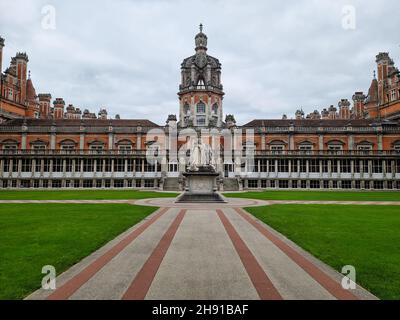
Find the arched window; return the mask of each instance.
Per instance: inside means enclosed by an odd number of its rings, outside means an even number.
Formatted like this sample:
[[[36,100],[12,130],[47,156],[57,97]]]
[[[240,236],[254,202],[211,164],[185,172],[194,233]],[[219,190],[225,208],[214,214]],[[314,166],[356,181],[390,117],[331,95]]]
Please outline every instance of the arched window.
[[[216,102],[214,105],[213,103],[212,110],[213,114],[217,115],[218,113],[218,105]]]
[[[197,113],[205,113],[206,107],[204,103],[203,102],[199,102],[197,105]]]

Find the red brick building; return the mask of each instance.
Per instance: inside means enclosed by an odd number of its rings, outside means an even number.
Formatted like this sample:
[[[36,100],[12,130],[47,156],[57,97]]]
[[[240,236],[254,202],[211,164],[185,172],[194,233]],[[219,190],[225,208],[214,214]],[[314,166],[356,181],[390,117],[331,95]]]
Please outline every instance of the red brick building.
[[[227,114],[223,120],[223,91],[220,61],[208,54],[207,45],[208,40],[201,28],[195,39],[195,54],[183,60],[181,67],[181,83],[179,87],[179,119],[174,115],[169,115],[166,125],[158,125],[147,119],[109,119],[103,107],[97,114],[66,104],[62,98],[53,99],[50,93],[37,94],[28,70],[28,55],[18,52],[1,76],[0,124],[0,187],[7,188],[123,188],[158,188],[166,190],[176,190],[181,188],[188,152],[186,142],[207,128],[209,134],[204,139],[213,146],[216,168],[220,174],[219,185],[220,190],[260,189],[264,188],[357,189],[400,189],[400,81],[399,73],[388,53],[380,53],[376,58],[377,70],[367,94],[356,92],[351,99],[340,99],[337,107],[333,106],[305,115],[302,110],[297,110],[292,120],[285,116],[281,119],[256,119],[244,125],[237,125],[233,115]],[[2,68],[2,55],[4,40],[0,37],[0,67]],[[154,162],[146,161],[150,151],[157,155]],[[175,130],[179,136],[177,142],[170,136]],[[170,151],[174,143],[179,151],[176,155]]]

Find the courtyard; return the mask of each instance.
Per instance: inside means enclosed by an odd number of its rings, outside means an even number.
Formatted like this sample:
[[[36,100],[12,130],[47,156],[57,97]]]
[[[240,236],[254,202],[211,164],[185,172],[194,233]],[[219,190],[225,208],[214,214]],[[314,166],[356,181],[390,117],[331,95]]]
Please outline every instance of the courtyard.
[[[376,296],[381,299],[400,299],[399,242],[400,219],[399,208],[399,194],[394,192],[308,192],[272,191],[225,194],[229,204],[220,206],[192,205],[185,208],[172,204],[177,193],[123,190],[67,190],[49,191],[0,191],[0,271],[1,276],[0,299],[182,299],[372,299]],[[358,288],[353,293],[340,287],[340,271],[345,264],[356,268]],[[57,271],[57,289],[53,292],[40,290],[42,276],[41,270],[44,265],[53,265]]]

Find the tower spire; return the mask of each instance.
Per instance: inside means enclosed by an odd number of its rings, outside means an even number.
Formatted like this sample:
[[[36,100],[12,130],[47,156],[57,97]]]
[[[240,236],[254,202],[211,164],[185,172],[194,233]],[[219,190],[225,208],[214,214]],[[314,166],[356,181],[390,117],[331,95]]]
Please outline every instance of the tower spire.
[[[203,30],[203,25],[201,22],[199,26],[200,32],[204,31]]]

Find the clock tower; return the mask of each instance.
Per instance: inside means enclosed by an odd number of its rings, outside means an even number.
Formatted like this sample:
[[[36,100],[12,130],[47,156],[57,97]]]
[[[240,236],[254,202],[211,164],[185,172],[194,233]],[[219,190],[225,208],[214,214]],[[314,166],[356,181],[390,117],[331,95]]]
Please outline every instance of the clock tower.
[[[207,44],[208,38],[203,32],[203,25],[200,23],[200,31],[195,38],[195,54],[185,59],[181,65],[181,82],[178,94],[180,103],[179,124],[182,127],[221,127],[223,114],[222,107],[222,102],[224,94],[221,82],[221,64],[219,60],[207,54]]]

